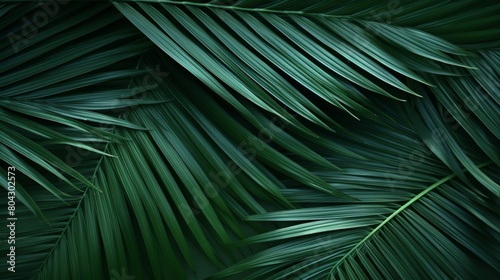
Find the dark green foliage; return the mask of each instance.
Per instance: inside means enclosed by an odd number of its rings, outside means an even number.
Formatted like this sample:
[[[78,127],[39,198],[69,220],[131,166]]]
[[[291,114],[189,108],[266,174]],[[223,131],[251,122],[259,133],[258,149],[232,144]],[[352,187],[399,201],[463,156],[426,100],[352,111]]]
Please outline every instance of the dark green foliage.
[[[500,4],[496,1],[259,1],[124,1],[105,2],[3,1],[0,5],[0,185],[7,189],[7,166],[16,166],[16,274],[2,267],[1,279],[121,279],[128,275],[143,279],[497,279],[500,274],[500,147]],[[2,241],[1,250],[4,257],[10,246]],[[0,198],[7,203],[7,190]]]

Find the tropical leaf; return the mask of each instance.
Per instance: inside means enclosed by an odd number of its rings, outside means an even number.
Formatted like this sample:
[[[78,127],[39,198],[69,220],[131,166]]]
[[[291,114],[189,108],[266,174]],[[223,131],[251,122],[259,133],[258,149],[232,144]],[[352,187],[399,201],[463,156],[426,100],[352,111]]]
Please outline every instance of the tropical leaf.
[[[12,177],[7,167],[16,167],[16,273],[3,269],[1,279],[202,279],[206,278],[283,279],[497,279],[500,274],[499,199],[500,195],[499,120],[500,4],[496,1],[297,1],[223,0],[205,1],[136,0],[74,2],[1,1],[0,8],[0,149],[0,184],[7,190]],[[12,251],[6,241],[0,247],[1,252]]]
[[[303,208],[250,215],[246,220],[258,222],[294,222],[296,224],[242,239],[238,244],[245,245],[257,243],[283,241],[279,244],[264,250],[216,274],[217,278],[248,270],[255,270],[247,279],[286,279],[300,277],[315,279],[333,278],[346,279],[389,279],[456,278],[461,279],[494,278],[499,272],[497,268],[499,247],[491,244],[498,244],[498,196],[492,193],[493,186],[483,184],[466,174],[467,170],[460,170],[466,181],[460,180],[458,174],[447,174],[450,170],[446,163],[437,157],[429,144],[407,127],[412,123],[409,118],[407,122],[386,122],[389,126],[385,128],[368,123],[360,123],[347,138],[335,140],[348,143],[352,150],[368,159],[354,161],[348,157],[331,157],[331,161],[343,169],[338,171],[316,169],[319,176],[340,190],[360,201],[353,203],[342,203],[337,199],[300,186],[284,190],[283,194],[292,202],[303,204]],[[497,166],[484,154],[467,154],[472,161],[488,160],[475,165],[486,177],[498,183]],[[419,100],[417,106],[400,115],[414,118],[417,114]],[[454,154],[448,149],[445,160]]]

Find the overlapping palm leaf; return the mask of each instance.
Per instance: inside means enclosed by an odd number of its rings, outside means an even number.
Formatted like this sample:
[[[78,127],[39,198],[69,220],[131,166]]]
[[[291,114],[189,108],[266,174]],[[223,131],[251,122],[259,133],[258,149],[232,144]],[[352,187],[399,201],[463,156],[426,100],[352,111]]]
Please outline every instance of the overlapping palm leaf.
[[[22,34],[24,18],[30,18],[41,7],[32,2],[0,5],[1,29],[5,36],[0,45],[0,143],[2,166],[13,165],[18,169],[17,213],[24,225],[19,231],[18,270],[14,279],[107,279],[126,273],[145,279],[232,277],[254,279],[351,279],[496,278],[500,261],[498,202],[500,188],[498,139],[500,135],[498,82],[499,74],[499,5],[494,1],[459,1],[438,3],[434,1],[241,1],[119,1],[64,4],[49,22],[21,44],[12,44],[10,33]],[[3,171],[0,184],[8,186]]]

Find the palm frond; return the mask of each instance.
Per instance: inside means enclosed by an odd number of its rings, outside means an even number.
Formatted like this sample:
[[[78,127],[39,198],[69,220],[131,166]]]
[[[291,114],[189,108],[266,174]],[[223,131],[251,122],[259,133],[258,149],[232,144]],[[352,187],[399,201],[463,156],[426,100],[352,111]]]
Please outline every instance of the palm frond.
[[[496,279],[500,274],[499,183],[499,116],[500,6],[496,1],[270,1],[250,0],[228,1],[180,1],[160,0],[58,3],[57,11],[46,15],[45,24],[36,24],[35,16],[48,7],[26,0],[0,4],[0,131],[0,184],[7,188],[7,166],[16,166],[16,214],[19,218],[16,274],[0,273],[12,279],[109,279],[126,273],[142,279],[200,279],[205,278],[300,279]],[[7,251],[7,243],[2,243],[0,251]]]
[[[253,270],[247,279],[285,279],[299,277],[310,279],[367,279],[371,278],[382,279],[402,278],[409,279],[435,278],[492,279],[498,274],[498,245],[498,196],[493,194],[491,190],[496,190],[492,185],[484,184],[469,175],[465,169],[458,173],[450,173],[449,168],[426,141],[407,126],[413,123],[402,118],[399,122],[386,121],[388,127],[375,126],[369,122],[359,124],[346,139],[337,139],[367,159],[357,160],[336,156],[329,159],[343,171],[318,170],[317,174],[338,189],[355,198],[358,202],[339,203],[337,199],[299,185],[282,191],[291,202],[303,204],[302,208],[247,216],[247,220],[257,222],[286,222],[295,224],[243,239],[237,244],[244,245],[263,243],[280,242],[216,274],[214,278],[223,278],[236,273]],[[484,153],[467,155],[476,163],[475,167],[489,179],[498,183],[497,166]],[[418,106],[407,110],[407,118],[417,116]],[[449,159],[453,152],[449,149],[443,159]],[[462,181],[458,174],[466,176]]]

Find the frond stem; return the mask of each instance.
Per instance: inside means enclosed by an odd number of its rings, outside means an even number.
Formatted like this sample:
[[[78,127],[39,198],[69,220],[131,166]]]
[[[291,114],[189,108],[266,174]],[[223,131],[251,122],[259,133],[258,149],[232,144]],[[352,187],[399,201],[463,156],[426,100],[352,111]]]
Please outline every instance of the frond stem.
[[[267,13],[279,14],[292,15],[296,15],[316,17],[344,18],[349,18],[346,16],[333,15],[321,13],[309,13],[301,11],[286,11],[274,10],[262,8],[247,8],[235,6],[227,5],[221,5],[205,3],[198,3],[186,1],[159,0],[142,0],[138,1],[132,0],[119,0],[111,2],[139,2],[160,3],[172,5],[190,6],[197,7],[212,8],[229,10],[236,11],[248,12]]]

